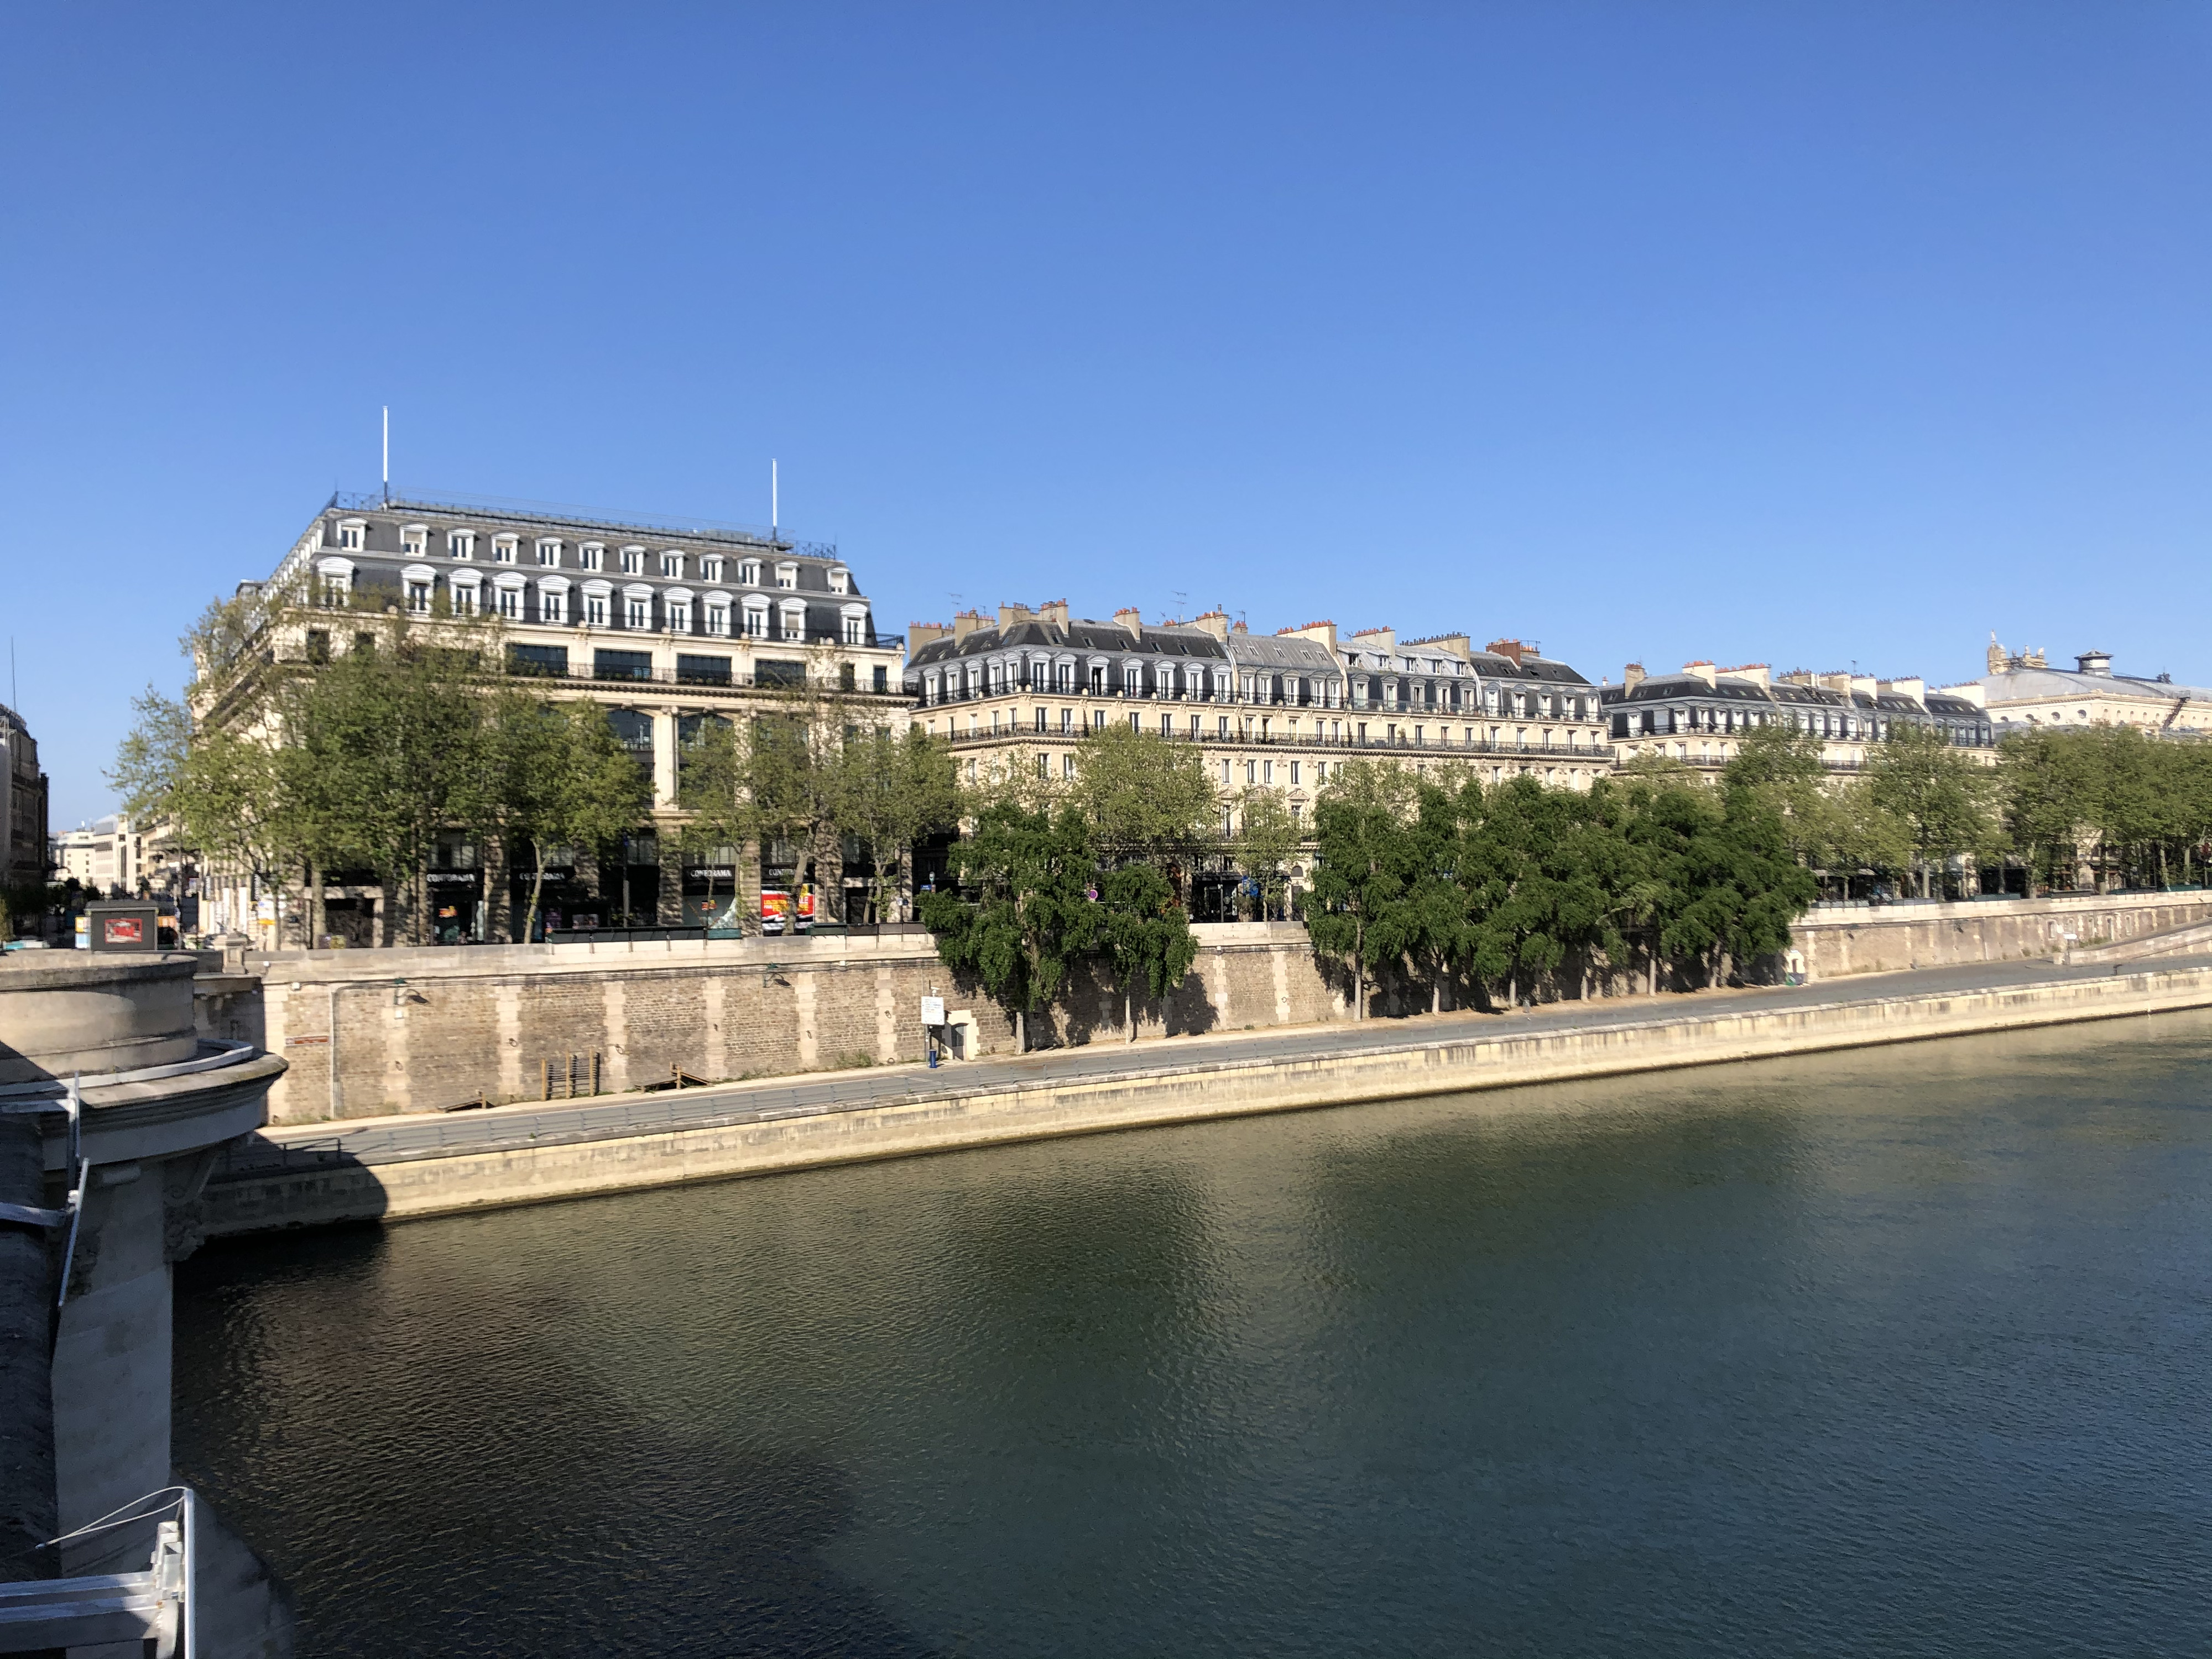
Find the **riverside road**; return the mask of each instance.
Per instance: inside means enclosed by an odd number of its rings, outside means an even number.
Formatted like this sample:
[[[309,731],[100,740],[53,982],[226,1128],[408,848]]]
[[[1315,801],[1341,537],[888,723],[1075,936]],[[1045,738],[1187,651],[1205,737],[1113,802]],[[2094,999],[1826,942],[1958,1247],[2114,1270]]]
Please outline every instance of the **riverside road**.
[[[340,1163],[367,1165],[778,1120],[1014,1089],[1028,1085],[1153,1077],[1204,1071],[1214,1066],[1426,1047],[1478,1038],[1573,1033],[1733,1014],[1819,1009],[2112,977],[2151,966],[2151,961],[2060,965],[2042,959],[1932,969],[1786,987],[1559,1003],[1504,1012],[1461,1012],[1086,1046],[930,1067],[908,1064],[658,1092],[492,1108],[463,1114],[416,1115],[269,1128],[226,1154],[216,1178]],[[2154,958],[2160,968],[2212,967],[2212,954]]]

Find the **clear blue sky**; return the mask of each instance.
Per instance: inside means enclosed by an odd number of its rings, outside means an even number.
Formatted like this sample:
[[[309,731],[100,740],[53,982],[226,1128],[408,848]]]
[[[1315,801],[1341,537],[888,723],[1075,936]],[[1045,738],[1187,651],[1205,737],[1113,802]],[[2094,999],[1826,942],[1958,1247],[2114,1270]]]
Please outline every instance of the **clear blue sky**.
[[[17,7],[0,64],[5,248],[0,395],[5,621],[62,827],[111,807],[100,775],[138,686],[182,680],[172,641],[210,597],[268,571],[333,487],[374,487],[380,406],[392,405],[397,484],[750,521],[765,518],[769,457],[781,458],[786,526],[840,543],[888,629],[1003,600],[1067,597],[1080,613],[1224,605],[1261,629],[1312,620],[1535,638],[1593,678],[1697,658],[1968,678],[1986,641],[2115,651],[2121,669],[2212,681],[2206,566],[2212,492],[2212,9],[2177,4],[1855,4],[891,8]]]

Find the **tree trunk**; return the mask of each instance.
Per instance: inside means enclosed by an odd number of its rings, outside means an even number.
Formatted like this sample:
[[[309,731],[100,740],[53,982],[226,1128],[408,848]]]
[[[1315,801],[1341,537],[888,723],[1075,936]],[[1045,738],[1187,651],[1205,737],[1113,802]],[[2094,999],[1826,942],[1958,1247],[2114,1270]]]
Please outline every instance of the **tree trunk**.
[[[501,935],[508,931],[509,897],[505,844],[500,836],[486,836],[480,860],[483,887],[480,929],[483,943],[501,943]]]
[[[307,867],[308,884],[308,950],[322,949],[327,922],[325,872],[319,858],[310,858]]]
[[[1659,953],[1656,940],[1650,954],[1648,964],[1648,994],[1656,997],[1658,989]]]
[[[1013,1018],[1016,1052],[1018,1055],[1027,1053],[1025,1016],[1023,1012],[1016,1010]]]
[[[1133,989],[1125,989],[1125,1021],[1126,1040],[1132,1044],[1135,1042],[1137,1034],[1133,1014]]]
[[[416,871],[410,884],[410,897],[414,913],[411,922],[410,937],[414,945],[422,945],[431,943],[434,922],[429,901],[427,877],[428,872],[426,866]]]
[[[522,937],[518,942],[528,943],[533,940],[538,916],[544,878],[543,850],[534,853],[535,866]]]
[[[1435,1015],[1442,1012],[1442,981],[1440,974],[1432,980],[1431,996],[1431,1014]]]

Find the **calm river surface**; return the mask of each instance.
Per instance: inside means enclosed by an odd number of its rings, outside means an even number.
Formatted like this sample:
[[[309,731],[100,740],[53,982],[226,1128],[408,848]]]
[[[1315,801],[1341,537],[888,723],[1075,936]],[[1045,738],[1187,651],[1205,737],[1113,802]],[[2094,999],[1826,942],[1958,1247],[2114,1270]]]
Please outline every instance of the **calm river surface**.
[[[1085,1139],[205,1249],[179,1271],[177,1459],[294,1589],[311,1658],[339,1655],[2198,1655],[2212,1650],[2212,1016],[2187,1015],[1730,1067]]]

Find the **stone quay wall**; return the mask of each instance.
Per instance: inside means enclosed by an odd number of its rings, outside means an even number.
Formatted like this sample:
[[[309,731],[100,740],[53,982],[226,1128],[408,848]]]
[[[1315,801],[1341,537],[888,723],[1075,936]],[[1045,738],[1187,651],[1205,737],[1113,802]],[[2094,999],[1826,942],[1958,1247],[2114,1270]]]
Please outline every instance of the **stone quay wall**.
[[[367,1219],[392,1220],[1024,1140],[1413,1097],[1492,1091],[1528,1085],[2212,1006],[2212,968],[2159,969],[1998,989],[1887,996],[1856,1003],[1765,1011],[1654,1003],[1654,1019],[1620,1025],[1454,1037],[1284,1059],[1203,1056],[1176,1068],[997,1084],[960,1093],[593,1139],[481,1150],[332,1168],[256,1170],[210,1187],[209,1232],[227,1235]]]
[[[969,1020],[977,1053],[1003,1053],[1012,1045],[1011,1020],[987,995],[957,982],[925,934],[289,953],[249,958],[246,973],[202,975],[196,989],[202,1030],[259,1043],[290,1063],[270,1097],[271,1122],[296,1123],[432,1109],[472,1103],[562,1098],[590,1091],[594,1054],[600,1093],[622,1093],[667,1079],[675,1069],[709,1083],[923,1059],[920,999],[933,993]],[[2081,949],[2212,921],[2212,895],[2161,893],[1817,911],[1799,922],[1796,937],[1813,978],[2058,955],[2070,933]],[[1200,925],[1200,954],[1184,982],[1164,1000],[1138,999],[1137,1034],[1152,1037],[1309,1024],[1349,1018],[1347,981],[1316,958],[1298,923]],[[1030,1040],[1060,1046],[1121,1039],[1124,1031],[1120,990],[1093,970],[1079,974]],[[1426,1011],[1425,994],[1376,1002],[1378,1014]],[[1615,982],[1615,992],[1641,988],[1632,974]]]

